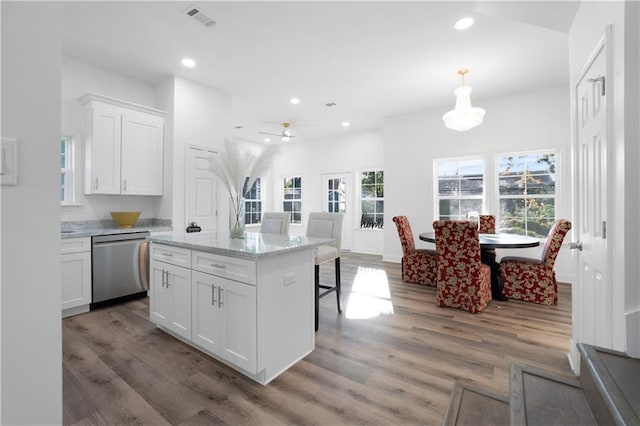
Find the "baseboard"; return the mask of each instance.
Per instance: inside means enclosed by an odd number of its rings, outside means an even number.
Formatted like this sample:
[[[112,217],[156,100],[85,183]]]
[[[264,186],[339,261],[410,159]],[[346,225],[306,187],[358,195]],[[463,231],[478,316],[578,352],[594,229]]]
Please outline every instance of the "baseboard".
[[[389,256],[383,255],[383,259],[381,259],[385,262],[396,263],[401,263],[402,259],[402,257],[400,256]]]
[[[636,310],[625,314],[626,328],[626,353],[630,356],[636,358],[640,358],[640,310]]]
[[[580,353],[576,344],[572,338],[570,344],[569,352],[567,354],[571,369],[576,376],[580,376]]]

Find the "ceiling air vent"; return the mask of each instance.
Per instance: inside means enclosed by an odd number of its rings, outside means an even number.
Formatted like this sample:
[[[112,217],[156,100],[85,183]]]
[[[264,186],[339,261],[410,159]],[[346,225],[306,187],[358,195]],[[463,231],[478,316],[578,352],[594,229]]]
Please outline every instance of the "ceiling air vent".
[[[214,25],[215,21],[205,14],[198,8],[194,6],[190,6],[182,12],[199,22],[206,27],[210,27]]]

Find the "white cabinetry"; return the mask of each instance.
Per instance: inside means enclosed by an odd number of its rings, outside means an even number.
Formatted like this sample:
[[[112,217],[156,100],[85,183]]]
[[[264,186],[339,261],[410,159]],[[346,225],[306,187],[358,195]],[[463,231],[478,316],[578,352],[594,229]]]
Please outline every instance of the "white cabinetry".
[[[91,194],[162,195],[163,174],[164,112],[151,108],[94,94],[88,93],[80,99],[87,107],[85,177],[85,194]]]
[[[193,267],[192,278],[192,320],[193,330],[192,337],[193,343],[235,365],[253,374],[257,373],[257,352],[256,295],[255,279],[252,283],[234,281],[223,277],[235,266],[243,264],[242,270],[252,270],[255,278],[255,262],[193,251],[192,256]],[[204,269],[217,275],[198,271]]]
[[[275,255],[257,257],[252,259],[227,255],[209,253],[151,241],[152,261],[150,319],[161,328],[265,385],[314,349],[313,247],[290,251],[285,250]],[[191,290],[186,289],[187,270],[190,274]],[[180,276],[179,281],[167,277],[175,274]],[[186,312],[190,313],[190,320],[186,320]],[[172,240],[174,236],[166,236],[166,240]],[[190,294],[189,304],[185,299]]]
[[[185,339],[191,339],[191,270],[182,266],[176,266],[183,264],[185,259],[190,259],[190,251],[178,248],[152,245],[150,271],[151,282],[150,309],[150,315],[151,321],[165,327]]]
[[[61,240],[61,300],[62,316],[64,317],[89,311],[91,300],[91,238],[69,238]]]

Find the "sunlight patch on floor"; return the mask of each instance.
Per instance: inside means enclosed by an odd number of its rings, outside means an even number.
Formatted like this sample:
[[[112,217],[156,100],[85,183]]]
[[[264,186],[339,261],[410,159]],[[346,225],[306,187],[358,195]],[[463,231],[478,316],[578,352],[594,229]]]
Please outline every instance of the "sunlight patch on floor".
[[[359,267],[357,271],[347,305],[345,316],[348,319],[366,319],[376,317],[382,315],[392,315],[394,312],[390,296],[389,282],[385,271],[381,269]]]

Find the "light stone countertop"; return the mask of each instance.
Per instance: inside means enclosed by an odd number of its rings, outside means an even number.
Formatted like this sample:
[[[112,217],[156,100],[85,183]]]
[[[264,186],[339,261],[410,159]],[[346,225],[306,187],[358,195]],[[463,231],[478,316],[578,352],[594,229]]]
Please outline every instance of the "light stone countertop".
[[[170,220],[150,218],[139,219],[132,228],[120,228],[111,220],[83,221],[61,222],[61,239],[73,238],[90,237],[100,235],[122,234],[140,232],[172,232],[173,228]]]
[[[254,259],[265,256],[280,255],[288,252],[312,248],[333,243],[334,239],[314,238],[303,236],[293,236],[245,232],[245,239],[230,239],[228,233],[220,233],[204,232],[202,233],[176,233],[147,237],[148,240],[152,242],[233,257],[240,257]]]

